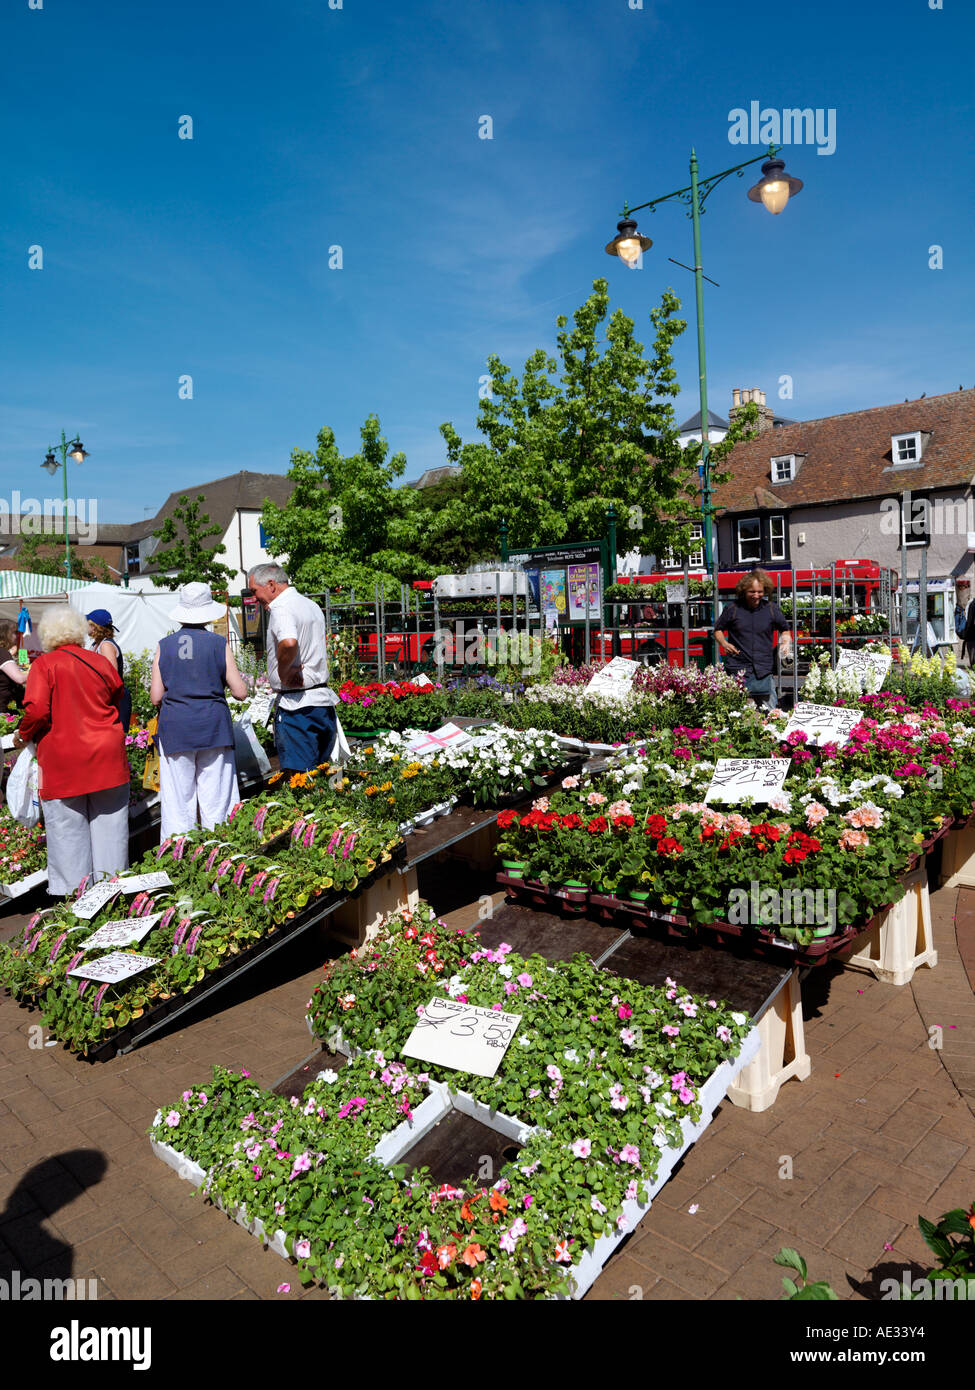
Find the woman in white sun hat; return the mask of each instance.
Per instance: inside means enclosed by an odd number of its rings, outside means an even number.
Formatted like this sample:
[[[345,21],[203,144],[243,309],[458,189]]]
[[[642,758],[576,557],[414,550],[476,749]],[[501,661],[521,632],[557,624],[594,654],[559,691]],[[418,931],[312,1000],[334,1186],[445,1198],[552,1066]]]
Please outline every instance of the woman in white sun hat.
[[[209,829],[225,821],[239,797],[235,765],[232,721],[224,692],[227,687],[236,699],[246,698],[247,690],[226,638],[207,630],[207,625],[224,616],[225,606],[213,601],[209,585],[197,582],[183,586],[179,591],[180,603],[168,616],[181,624],[179,631],[162,639],[156,648],[149,697],[160,709],[157,739],[160,757],[161,839],[190,831],[199,823]]]

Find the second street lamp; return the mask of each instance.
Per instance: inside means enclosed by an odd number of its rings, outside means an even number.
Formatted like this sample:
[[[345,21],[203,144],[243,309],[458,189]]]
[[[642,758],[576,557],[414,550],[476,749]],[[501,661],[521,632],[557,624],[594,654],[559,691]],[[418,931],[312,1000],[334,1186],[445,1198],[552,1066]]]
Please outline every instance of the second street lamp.
[[[77,435],[69,444],[62,429],[60,443],[50,448],[41,466],[52,478],[60,466],[63,476],[63,511],[66,577],[71,580],[71,560],[68,527],[67,502],[68,498],[67,485],[67,471],[66,464],[68,455],[81,464],[89,455]],[[55,455],[55,448],[61,453],[60,464]]]
[[[606,253],[621,258],[631,269],[637,265],[643,252],[653,246],[651,239],[639,234],[631,212],[647,209],[654,211],[660,204],[673,200],[689,203],[693,229],[694,266],[690,268],[695,274],[701,432],[701,499],[705,565],[713,584],[713,603],[717,603],[717,564],[714,544],[703,306],[703,275],[700,238],[700,219],[705,199],[714,187],[732,174],[742,177],[745,169],[763,159],[762,178],[747,194],[752,201],[761,202],[773,214],[780,214],[790,198],[803,188],[803,181],[786,174],[783,160],[777,158],[780,146],[770,145],[767,153],[704,179],[699,179],[696,151],[692,149],[690,160],[690,185],[631,209],[624,203],[623,216],[617,226],[617,234],[605,247]],[[715,656],[713,635],[710,641],[712,662]]]

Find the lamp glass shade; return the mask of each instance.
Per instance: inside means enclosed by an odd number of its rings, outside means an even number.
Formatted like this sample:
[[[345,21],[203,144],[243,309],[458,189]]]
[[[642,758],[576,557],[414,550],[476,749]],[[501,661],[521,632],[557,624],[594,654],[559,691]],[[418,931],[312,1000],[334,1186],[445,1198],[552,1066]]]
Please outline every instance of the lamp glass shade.
[[[87,451],[84,448],[80,440],[76,438],[71,445],[71,452],[70,456],[80,464],[85,458],[89,456]]]
[[[616,255],[630,267],[635,266],[642,253],[641,238],[632,237],[617,239],[616,246]]]
[[[53,453],[49,452],[41,465],[52,477],[56,471],[59,465]]]
[[[790,190],[788,181],[771,179],[763,181],[760,187],[760,193],[761,201],[770,213],[779,214],[785,208],[790,196]]]

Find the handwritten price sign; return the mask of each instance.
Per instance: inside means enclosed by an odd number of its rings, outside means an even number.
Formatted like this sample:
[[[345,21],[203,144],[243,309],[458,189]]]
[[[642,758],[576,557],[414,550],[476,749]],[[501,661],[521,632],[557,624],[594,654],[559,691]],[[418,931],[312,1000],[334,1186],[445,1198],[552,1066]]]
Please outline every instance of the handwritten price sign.
[[[126,895],[138,892],[151,892],[163,887],[172,886],[172,881],[166,871],[156,871],[145,874],[128,876],[119,880],[119,886]]]
[[[785,740],[791,733],[802,732],[806,734],[809,742],[819,745],[834,744],[840,747],[847,742],[851,730],[860,722],[863,711],[800,701],[796,706],[787,724],[779,736],[780,740]]]
[[[101,880],[81,896],[73,905],[72,910],[75,916],[87,919],[92,918],[105,903],[122,891],[122,886],[120,880]]]
[[[255,694],[246,711],[249,715],[253,726],[260,724],[266,725],[271,714],[274,700],[274,693],[269,689],[262,689]]]
[[[785,778],[791,766],[791,759],[723,758],[718,760],[705,797],[705,802],[739,803],[748,798],[757,803],[768,803],[774,794],[782,789]]]
[[[632,685],[634,676],[639,667],[639,663],[631,659],[616,657],[595,673],[586,687],[586,694],[611,694],[618,695],[628,692]]]
[[[461,1003],[450,999],[434,998],[422,1011],[401,1055],[485,1077],[494,1075],[521,1020],[521,1016]]]
[[[869,649],[859,650],[840,648],[837,655],[836,669],[853,668],[858,671],[862,689],[868,684],[872,691],[879,690],[891,669],[892,657],[879,653],[873,653]]]
[[[118,947],[141,942],[163,915],[160,911],[147,917],[124,920],[116,920],[105,923],[91,936],[82,943],[82,947],[85,951],[99,947]]]
[[[114,983],[128,978],[149,968],[158,963],[161,958],[157,958],[119,951],[114,952],[88,964],[83,964],[67,972],[71,976],[81,977],[104,983]]]

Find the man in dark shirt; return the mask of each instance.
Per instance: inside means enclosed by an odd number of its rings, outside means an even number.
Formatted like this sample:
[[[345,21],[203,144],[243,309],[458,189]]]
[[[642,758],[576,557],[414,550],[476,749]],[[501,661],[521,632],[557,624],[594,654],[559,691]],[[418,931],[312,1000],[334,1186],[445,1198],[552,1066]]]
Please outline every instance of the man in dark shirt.
[[[715,625],[715,634],[727,671],[732,674],[744,671],[746,689],[760,703],[776,709],[777,697],[772,671],[774,647],[773,631],[782,633],[779,644],[780,659],[786,661],[791,657],[791,641],[790,624],[778,606],[770,603],[769,598],[773,585],[768,575],[757,568],[739,581],[734,602],[725,607]]]

